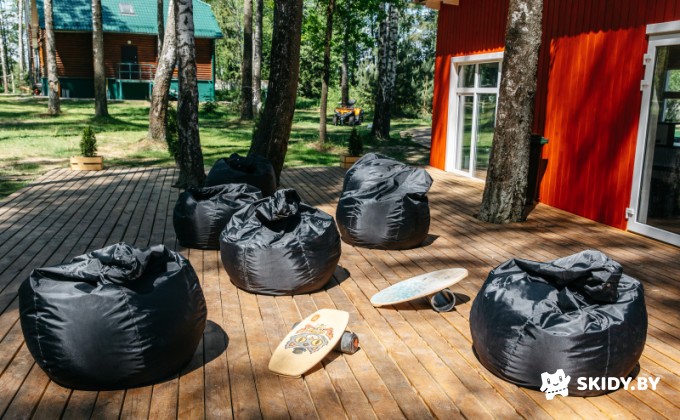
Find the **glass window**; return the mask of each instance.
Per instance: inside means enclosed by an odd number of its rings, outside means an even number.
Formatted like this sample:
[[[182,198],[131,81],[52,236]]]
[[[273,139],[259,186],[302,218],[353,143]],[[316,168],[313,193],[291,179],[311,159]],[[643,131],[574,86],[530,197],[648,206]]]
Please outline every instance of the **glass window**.
[[[470,167],[471,148],[473,131],[473,121],[474,103],[473,96],[461,96],[460,98],[459,131],[458,153],[456,169],[465,171],[469,171]]]
[[[464,65],[459,67],[459,82],[458,87],[467,88],[473,88],[475,81],[475,65]]]
[[[666,92],[680,92],[680,69],[669,69],[666,74],[666,78],[665,89]]]
[[[680,149],[678,139],[680,120],[680,69],[675,67],[680,67],[680,45],[658,47],[652,89],[645,156],[637,221],[664,231],[680,234]]]
[[[475,164],[475,177],[485,179],[489,163],[489,159],[495,128],[496,118],[497,94],[480,94],[478,98],[477,123],[476,155]]]
[[[499,70],[500,62],[494,62],[492,63],[487,63],[479,64],[479,87],[486,88],[493,88],[498,86],[499,76]]]
[[[457,85],[458,104],[457,127],[454,168],[457,170],[465,172],[474,177],[485,179],[488,169],[496,122],[496,114],[501,65],[499,61],[482,63],[459,65],[457,69],[458,80]]]

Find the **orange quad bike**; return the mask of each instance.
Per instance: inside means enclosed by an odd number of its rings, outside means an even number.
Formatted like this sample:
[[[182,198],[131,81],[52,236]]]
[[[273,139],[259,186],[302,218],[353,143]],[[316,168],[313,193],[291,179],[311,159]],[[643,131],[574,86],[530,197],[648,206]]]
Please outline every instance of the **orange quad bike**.
[[[338,125],[347,125],[352,126],[357,125],[362,123],[364,119],[364,113],[363,109],[355,106],[356,100],[350,100],[347,104],[339,103],[339,106],[334,109],[333,124],[337,126]]]

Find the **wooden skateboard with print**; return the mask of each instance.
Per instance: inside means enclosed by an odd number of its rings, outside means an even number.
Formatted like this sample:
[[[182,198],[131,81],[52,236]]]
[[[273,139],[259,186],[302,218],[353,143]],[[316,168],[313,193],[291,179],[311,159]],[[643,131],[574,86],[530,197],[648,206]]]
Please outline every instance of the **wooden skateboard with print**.
[[[299,377],[320,362],[329,353],[334,350],[340,351],[344,353],[351,354],[358,350],[358,337],[353,333],[345,331],[349,321],[349,314],[344,311],[329,309],[320,309],[294,325],[292,329],[281,342],[272,355],[269,365],[269,370],[279,375],[294,377]]]

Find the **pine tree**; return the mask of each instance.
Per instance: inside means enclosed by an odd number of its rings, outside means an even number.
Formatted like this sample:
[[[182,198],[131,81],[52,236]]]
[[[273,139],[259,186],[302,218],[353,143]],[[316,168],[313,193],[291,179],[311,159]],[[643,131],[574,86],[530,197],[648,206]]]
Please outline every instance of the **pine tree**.
[[[266,157],[273,163],[278,180],[282,170],[288,146],[296,100],[300,62],[300,50],[303,0],[278,0],[275,2],[274,25],[270,66],[269,88],[264,108],[253,138],[249,153],[262,155]]]
[[[95,108],[95,116],[100,117],[104,117],[108,116],[108,110],[106,94],[106,73],[104,55],[104,48],[103,29],[101,0],[92,0],[92,44],[93,50],[94,84]]]

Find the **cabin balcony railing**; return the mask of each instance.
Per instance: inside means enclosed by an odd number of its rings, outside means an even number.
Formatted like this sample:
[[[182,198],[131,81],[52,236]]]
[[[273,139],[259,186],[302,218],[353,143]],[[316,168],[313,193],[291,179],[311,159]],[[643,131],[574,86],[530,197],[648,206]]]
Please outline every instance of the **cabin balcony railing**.
[[[151,81],[154,79],[156,70],[156,65],[152,64],[123,63],[122,63],[117,63],[117,76],[118,80],[127,81]]]

